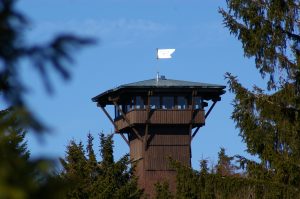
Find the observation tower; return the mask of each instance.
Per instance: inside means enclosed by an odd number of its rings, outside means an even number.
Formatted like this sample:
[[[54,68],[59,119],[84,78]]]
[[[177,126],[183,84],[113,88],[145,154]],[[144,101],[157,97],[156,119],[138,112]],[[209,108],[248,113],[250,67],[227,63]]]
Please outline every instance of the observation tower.
[[[155,79],[146,80],[128,84],[121,85],[115,88],[106,91],[92,98],[92,101],[97,103],[111,122],[115,129],[115,133],[120,134],[129,147],[131,160],[136,163],[135,175],[139,178],[138,184],[150,197],[154,196],[155,189],[154,184],[158,182],[168,181],[171,192],[175,192],[176,186],[176,171],[169,166],[169,157],[180,162],[185,165],[191,166],[191,143],[194,138],[201,127],[205,125],[205,120],[211,112],[217,102],[221,100],[221,95],[225,93],[225,86],[221,85],[203,83],[168,79],[164,76],[160,76]],[[114,116],[109,115],[105,107],[109,105],[114,106]]]

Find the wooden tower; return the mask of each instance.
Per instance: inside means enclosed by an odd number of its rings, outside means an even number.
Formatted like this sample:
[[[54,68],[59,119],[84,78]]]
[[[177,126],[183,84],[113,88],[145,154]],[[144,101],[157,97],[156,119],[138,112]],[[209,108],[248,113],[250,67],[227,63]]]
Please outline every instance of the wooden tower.
[[[187,166],[191,166],[191,142],[200,128],[205,125],[205,120],[217,102],[221,100],[220,96],[225,93],[225,86],[219,85],[166,79],[163,75],[157,79],[153,79],[122,85],[116,88],[103,92],[92,99],[104,112],[114,126],[115,132],[121,135],[130,148],[130,155],[132,162],[136,162],[136,174],[139,178],[139,186],[145,190],[145,193],[152,197],[154,193],[154,185],[158,180],[159,182],[168,181],[171,191],[176,191],[176,173],[169,165],[169,157],[179,161]],[[115,117],[111,117],[105,109],[106,105],[113,105],[115,110]],[[206,113],[204,108],[210,105]]]

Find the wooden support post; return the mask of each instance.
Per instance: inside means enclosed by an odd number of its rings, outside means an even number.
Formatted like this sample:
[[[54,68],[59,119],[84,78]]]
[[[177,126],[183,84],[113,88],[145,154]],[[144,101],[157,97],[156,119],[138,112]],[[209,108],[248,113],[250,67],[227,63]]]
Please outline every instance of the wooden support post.
[[[206,114],[205,115],[205,119],[206,119],[214,107],[217,102],[218,101],[214,101],[213,103]],[[196,130],[194,132],[192,136],[192,140],[193,139],[199,130],[201,126],[198,126]]]
[[[193,139],[199,130],[201,126],[198,126],[194,132],[192,136],[192,140]]]
[[[100,107],[105,114],[109,119],[111,123],[112,123],[114,127],[116,132],[118,132],[119,131],[117,127],[112,118],[103,106],[100,106]]]
[[[194,110],[195,102],[194,98],[196,95],[196,91],[194,91],[192,92],[192,96],[191,107],[192,105],[191,110],[191,119],[190,123],[193,124],[194,122]]]
[[[116,106],[118,110],[121,114],[122,116],[125,120],[127,124],[131,127],[138,138],[139,140],[143,141],[141,136],[139,134],[137,130],[131,125],[130,121],[126,116],[122,110],[122,108],[121,110],[119,106],[114,100],[113,102],[115,106]]]
[[[127,144],[129,147],[130,145],[128,139],[125,137],[123,133],[120,133],[120,134],[123,139]]]
[[[129,142],[127,138],[125,137],[123,133],[120,133],[117,127],[112,118],[103,106],[100,106],[100,107],[105,114],[109,119],[113,125],[115,129],[115,132],[119,132],[124,141],[126,142],[129,147]]]
[[[148,147],[148,142],[147,144],[148,140],[148,136],[149,128],[149,124],[146,124],[145,130],[144,141],[143,139],[144,145],[144,150],[146,151]]]
[[[147,98],[147,103],[146,107],[147,111],[147,117],[145,130],[144,141],[144,149],[146,152],[148,145],[148,134],[149,130],[150,116],[150,97],[151,93],[149,90]]]
[[[196,94],[196,91],[193,91],[192,94],[191,109],[191,117],[189,131],[190,143],[191,145],[192,137],[192,131],[194,120],[194,98]]]
[[[214,107],[217,102],[218,101],[214,101],[207,113],[205,115],[205,119],[206,119]]]

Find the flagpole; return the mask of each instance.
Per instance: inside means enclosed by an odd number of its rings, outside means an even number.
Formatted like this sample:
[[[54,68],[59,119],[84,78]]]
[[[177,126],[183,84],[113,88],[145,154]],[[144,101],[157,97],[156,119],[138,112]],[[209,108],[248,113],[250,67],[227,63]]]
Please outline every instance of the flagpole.
[[[156,60],[157,69],[156,80],[156,84],[158,84],[159,78],[159,64],[158,60],[159,62],[158,52],[158,48],[156,48],[156,56],[157,62]]]

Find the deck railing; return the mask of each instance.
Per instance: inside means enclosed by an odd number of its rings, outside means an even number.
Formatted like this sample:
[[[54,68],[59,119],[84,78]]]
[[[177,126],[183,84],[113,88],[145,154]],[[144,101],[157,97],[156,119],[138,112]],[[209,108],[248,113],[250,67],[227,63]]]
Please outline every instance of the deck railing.
[[[175,110],[177,109],[172,110],[166,109],[168,110],[162,109],[154,109],[149,111],[149,124],[172,124],[176,125],[185,124],[190,124],[191,122],[194,124],[203,124],[205,123],[204,114],[204,110],[199,110],[201,109],[195,110],[186,109],[182,110]],[[148,116],[148,111],[144,109],[139,109],[135,110],[132,110],[126,113],[125,115],[128,120],[129,120],[131,126],[132,125],[140,124],[144,124],[147,122]],[[115,119],[115,123],[119,130],[120,130],[129,126],[128,122],[125,120],[123,116],[120,116]]]

